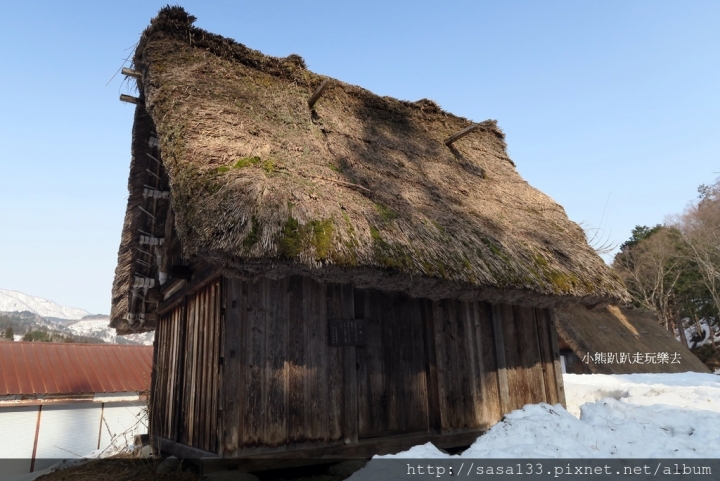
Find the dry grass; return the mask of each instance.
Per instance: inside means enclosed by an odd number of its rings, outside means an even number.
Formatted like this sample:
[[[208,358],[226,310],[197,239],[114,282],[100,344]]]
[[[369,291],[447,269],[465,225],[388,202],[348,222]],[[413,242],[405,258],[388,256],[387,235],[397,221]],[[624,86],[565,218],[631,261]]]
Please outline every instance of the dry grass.
[[[179,471],[161,474],[156,474],[157,461],[150,459],[138,459],[124,454],[109,458],[90,461],[79,466],[71,467],[38,477],[37,481],[152,481],[156,480],[175,481],[196,481],[201,478],[196,474],[190,471]]]
[[[225,264],[234,275],[280,277],[298,272],[320,279],[395,290],[429,298],[456,297],[539,305],[566,302],[596,303],[622,300],[626,294],[622,284],[587,243],[583,230],[568,219],[562,207],[521,179],[507,153],[503,134],[493,121],[482,122],[479,130],[447,148],[442,140],[469,125],[469,120],[446,113],[431,101],[408,102],[375,95],[358,87],[333,80],[311,114],[306,100],[325,77],[309,72],[300,57],[274,58],[191,26],[192,19],[178,6],[163,9],[141,38],[134,60],[135,68],[146,73],[139,85],[146,104],[138,107],[138,121],[147,109],[160,137],[163,162],[169,176],[177,230],[187,257]],[[133,244],[139,220],[135,206],[141,193],[147,159],[142,150],[153,127],[136,127],[128,209],[114,290],[113,323],[122,330],[133,261]]]

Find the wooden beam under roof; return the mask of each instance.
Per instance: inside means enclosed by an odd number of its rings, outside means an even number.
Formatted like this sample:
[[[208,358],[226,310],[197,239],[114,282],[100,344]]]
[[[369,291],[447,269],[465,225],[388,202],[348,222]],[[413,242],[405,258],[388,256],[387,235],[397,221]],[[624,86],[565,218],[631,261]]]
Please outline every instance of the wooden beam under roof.
[[[473,124],[447,138],[444,142],[445,145],[449,146],[456,141],[462,138],[476,130],[481,126],[478,124]]]
[[[315,107],[314,106],[321,96],[329,84],[330,80],[326,78],[315,91],[309,99],[308,101],[308,105],[311,110]]]
[[[143,75],[139,71],[128,68],[123,67],[121,72],[123,75],[137,79],[141,79]]]

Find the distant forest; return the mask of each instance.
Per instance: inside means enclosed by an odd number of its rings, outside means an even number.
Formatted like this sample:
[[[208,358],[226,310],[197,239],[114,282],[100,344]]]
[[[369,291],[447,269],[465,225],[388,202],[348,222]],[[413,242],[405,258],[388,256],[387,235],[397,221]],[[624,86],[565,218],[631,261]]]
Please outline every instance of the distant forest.
[[[620,246],[620,250],[614,258],[613,267],[624,282],[632,297],[634,306],[651,310],[657,314],[659,321],[670,331],[677,331],[681,341],[690,347],[702,346],[697,354],[704,360],[710,357],[718,357],[716,336],[720,333],[720,180],[711,185],[701,185],[698,189],[698,198],[689,204],[682,214],[668,219],[665,223],[652,226],[638,225],[632,232],[632,236]],[[688,340],[684,330],[694,333]],[[708,330],[714,334],[708,336]]]

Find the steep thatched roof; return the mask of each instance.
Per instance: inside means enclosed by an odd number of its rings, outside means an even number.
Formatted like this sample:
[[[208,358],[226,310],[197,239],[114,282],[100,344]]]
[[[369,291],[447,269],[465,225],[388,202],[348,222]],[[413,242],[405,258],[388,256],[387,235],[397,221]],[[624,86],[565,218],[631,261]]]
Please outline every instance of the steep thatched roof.
[[[636,353],[642,353],[643,363],[631,363],[629,358],[624,362],[615,361],[607,364],[592,362],[586,365],[592,373],[607,374],[647,373],[660,372],[709,372],[708,368],[670,333],[659,324],[656,317],[652,313],[645,311],[623,309],[613,306],[591,309],[580,306],[565,306],[558,309],[557,328],[560,339],[570,346],[579,358],[598,353],[623,353],[632,357]],[[670,363],[659,362],[659,358],[649,358],[645,363],[645,356],[646,354],[669,353]]]
[[[592,304],[619,300],[626,295],[621,282],[588,245],[582,229],[568,219],[562,207],[521,179],[507,153],[503,135],[494,121],[481,122],[478,130],[447,148],[443,140],[472,123],[441,110],[433,101],[408,102],[375,95],[359,87],[332,80],[312,112],[308,107],[307,98],[327,78],[309,71],[300,57],[274,58],[191,26],[194,19],[177,6],[163,9],[142,36],[135,53],[134,68],[143,74],[137,85],[144,104],[137,107],[129,201],[113,295],[112,325],[119,326],[127,313],[127,297],[134,268],[140,214],[136,208],[152,161],[145,156],[148,135],[156,129],[171,194],[175,225],[186,259],[200,259],[223,265],[234,275],[279,277],[297,272],[323,279],[409,292],[413,295],[440,298],[450,296],[541,305],[569,302]]]

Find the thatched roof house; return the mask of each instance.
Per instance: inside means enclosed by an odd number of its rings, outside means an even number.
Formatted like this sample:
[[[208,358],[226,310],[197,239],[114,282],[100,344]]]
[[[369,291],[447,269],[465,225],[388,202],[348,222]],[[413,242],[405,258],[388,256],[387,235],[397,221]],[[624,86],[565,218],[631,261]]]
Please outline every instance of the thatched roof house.
[[[113,291],[111,325],[121,333],[158,329],[151,434],[169,452],[232,457],[306,449],[319,456],[378,453],[429,440],[447,446],[468,443],[505,413],[529,402],[563,402],[552,307],[564,304],[596,305],[625,299],[624,286],[587,243],[583,232],[552,199],[526,184],[507,155],[504,136],[493,120],[476,124],[445,112],[429,100],[409,102],[375,95],[363,89],[310,72],[300,57],[274,58],[191,26],[194,19],[179,7],[165,7],[142,35],[128,74],[136,78],[139,92],[134,125],[128,203]]]
[[[561,206],[523,181],[506,152],[504,136],[493,121],[482,122],[477,132],[448,148],[442,141],[471,122],[447,113],[430,101],[408,102],[377,96],[361,88],[333,80],[310,116],[307,99],[326,77],[308,71],[300,57],[274,58],[191,26],[192,19],[179,8],[164,10],[143,35],[134,58],[135,69],[143,73],[139,86],[147,113],[139,109],[134,138],[129,200],[113,293],[112,326],[127,333],[128,299],[136,274],[152,277],[137,260],[144,260],[138,229],[147,228],[143,193],[148,180],[146,169],[156,169],[141,131],[156,129],[172,196],[175,225],[185,259],[197,258],[221,264],[243,276],[281,277],[296,272],[323,279],[406,291],[415,296],[476,298],[496,302],[518,302],[548,305],[571,301],[590,305],[621,299],[624,291],[619,281],[587,244],[582,229],[568,219]],[[162,221],[155,231],[162,233]]]
[[[589,309],[582,306],[565,306],[557,310],[557,325],[560,352],[568,372],[581,374],[585,373],[608,374],[693,372],[709,372],[708,368],[695,355],[659,324],[657,318],[651,312],[634,309],[627,309],[611,306]]]

